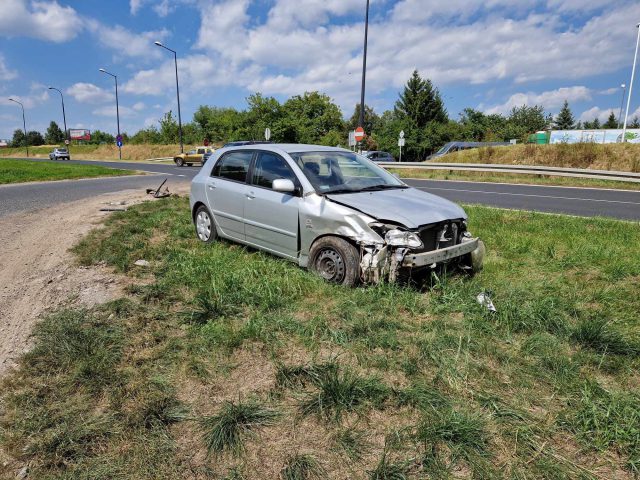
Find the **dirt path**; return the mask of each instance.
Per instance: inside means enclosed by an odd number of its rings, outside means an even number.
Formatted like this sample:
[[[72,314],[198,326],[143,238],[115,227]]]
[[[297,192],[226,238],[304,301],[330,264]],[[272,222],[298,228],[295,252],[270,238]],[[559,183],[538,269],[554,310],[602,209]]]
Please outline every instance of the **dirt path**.
[[[69,249],[75,244],[91,229],[100,223],[110,213],[99,210],[106,207],[123,208],[150,198],[138,189],[101,195],[94,198],[59,205],[54,208],[0,217],[0,377],[15,365],[16,359],[30,347],[29,337],[34,325],[44,312],[66,305],[83,305],[90,306],[111,300],[122,294],[122,285],[107,268],[84,268],[75,266]],[[183,182],[170,185],[172,192],[184,195],[188,194],[189,183]]]

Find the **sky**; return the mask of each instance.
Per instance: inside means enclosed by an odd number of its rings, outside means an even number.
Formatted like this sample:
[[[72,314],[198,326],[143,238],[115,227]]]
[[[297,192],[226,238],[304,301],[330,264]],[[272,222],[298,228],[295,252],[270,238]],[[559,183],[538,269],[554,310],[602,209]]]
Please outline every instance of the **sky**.
[[[177,112],[173,53],[153,45],[156,40],[177,51],[182,119],[189,122],[200,104],[245,108],[247,95],[256,92],[282,99],[314,89],[329,94],[348,118],[360,97],[365,0],[77,0],[0,0],[0,138],[10,138],[14,130],[22,126],[20,106],[8,101],[9,96],[25,104],[28,129],[44,132],[52,119],[62,126],[60,95],[47,87],[54,86],[64,93],[68,127],[116,132],[114,79],[98,71],[101,67],[118,76],[121,130],[130,133],[157,123],[165,111]],[[566,98],[578,120],[606,119],[611,112],[619,114],[624,84],[629,84],[640,16],[640,1],[626,0],[371,0],[366,100],[379,113],[391,108],[414,68],[433,81],[441,93],[450,117],[455,119],[466,106],[490,113],[506,113],[514,106],[539,104],[555,115]],[[640,114],[640,83],[631,101],[630,118]]]

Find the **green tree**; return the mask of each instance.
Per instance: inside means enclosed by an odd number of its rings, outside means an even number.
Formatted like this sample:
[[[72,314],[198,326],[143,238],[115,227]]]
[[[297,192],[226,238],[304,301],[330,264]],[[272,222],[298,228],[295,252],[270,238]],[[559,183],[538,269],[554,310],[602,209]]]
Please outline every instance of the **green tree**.
[[[115,137],[111,134],[98,130],[94,130],[91,134],[91,139],[90,143],[95,144],[104,144],[115,143]]]
[[[202,105],[194,114],[194,122],[200,127],[204,137],[208,138],[210,141],[224,143],[235,140],[242,140],[240,129],[244,124],[245,112],[240,112],[233,108],[226,108],[207,106]]]
[[[514,107],[511,111],[505,126],[505,140],[512,139],[517,139],[525,142],[529,134],[548,129],[552,121],[551,115],[545,115],[544,107],[536,105],[531,107],[523,105],[520,107]]]
[[[585,120],[584,125],[584,129],[592,130],[596,130],[601,128],[601,126],[600,122],[598,118],[595,118],[592,122],[586,121]]]
[[[243,116],[243,121],[244,127],[242,130],[243,139],[250,140],[264,140],[264,133],[266,128],[270,128],[274,137],[278,136],[277,131],[278,126],[283,116],[283,109],[278,100],[273,97],[264,97],[261,93],[256,93],[246,98],[248,107]]]
[[[16,129],[13,134],[13,136],[11,142],[11,146],[14,147],[20,147],[25,146],[25,135],[23,130],[21,129]]]
[[[616,129],[618,128],[618,124],[617,119],[613,111],[611,111],[609,116],[607,120],[603,125],[603,128],[608,129]]]
[[[635,117],[634,117],[632,121],[629,125],[630,128],[636,129],[640,129],[640,120],[637,116]]]
[[[273,140],[282,142],[303,143],[318,143],[332,131],[340,133],[345,130],[340,109],[327,95],[316,92],[306,92],[302,95],[296,95],[287,100],[283,107],[285,114],[276,127]]]
[[[64,132],[63,132],[55,121],[51,121],[49,126],[45,134],[45,142],[50,145],[54,145],[59,144],[64,142],[65,138]]]
[[[406,118],[413,122],[416,127],[420,129],[424,128],[428,123],[433,121],[441,123],[445,123],[448,119],[446,111],[438,89],[433,86],[431,80],[421,78],[417,70],[414,70],[413,74],[406,84],[395,105],[395,112],[402,118]]]
[[[554,128],[558,130],[570,130],[574,128],[575,120],[572,112],[570,108],[567,100],[565,100],[563,106],[554,121]]]
[[[44,145],[45,142],[43,137],[41,133],[37,131],[31,131],[27,132],[27,141],[29,146],[37,146]]]
[[[162,142],[166,144],[172,144],[179,143],[179,129],[178,124],[176,120],[173,116],[171,109],[169,112],[165,113],[163,117],[159,121],[160,127],[159,131]]]

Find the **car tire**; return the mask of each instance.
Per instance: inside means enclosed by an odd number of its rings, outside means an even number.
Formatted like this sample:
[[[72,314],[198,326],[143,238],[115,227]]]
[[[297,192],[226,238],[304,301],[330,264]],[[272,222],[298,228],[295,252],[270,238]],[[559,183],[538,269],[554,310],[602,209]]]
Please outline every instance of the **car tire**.
[[[190,167],[194,164],[191,163],[187,163],[187,166]]]
[[[204,243],[213,243],[217,238],[217,233],[213,217],[206,206],[202,205],[196,210],[194,217],[194,223],[198,239]]]
[[[360,274],[359,253],[355,246],[344,239],[338,237],[328,236],[320,239],[313,244],[310,251],[310,261],[309,266],[310,270],[316,273],[329,282],[350,287],[356,286],[360,278]]]
[[[182,158],[178,157],[174,159],[175,162],[178,167],[183,167],[184,165],[184,160]]]

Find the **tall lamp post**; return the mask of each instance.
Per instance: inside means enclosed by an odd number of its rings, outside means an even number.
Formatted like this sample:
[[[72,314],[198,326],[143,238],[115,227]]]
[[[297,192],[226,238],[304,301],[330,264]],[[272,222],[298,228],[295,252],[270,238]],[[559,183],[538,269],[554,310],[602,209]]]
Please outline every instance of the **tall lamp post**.
[[[61,96],[62,109],[64,126],[65,135],[65,139],[70,153],[70,143],[69,134],[67,129],[66,118],[64,102],[64,98],[62,92],[58,89],[54,87],[48,87],[49,90],[54,90],[58,92]]]
[[[640,22],[636,26],[638,29],[638,34],[633,65],[631,79],[629,87],[629,91],[627,99],[627,104],[623,127],[622,140],[623,143],[626,142],[626,136],[627,124],[632,93],[634,79],[637,60],[638,53],[638,49],[640,45]]]
[[[622,92],[621,106],[620,109],[617,123],[619,128],[621,124],[621,117],[624,104],[625,95],[626,91],[626,84],[621,84]]]
[[[364,121],[365,99],[366,68],[367,54],[368,34],[368,30],[369,8],[370,0],[366,0],[365,28],[364,42],[363,61],[361,92],[361,94],[359,124],[360,127],[364,128]]]
[[[26,128],[25,114],[24,109],[24,105],[16,100],[12,98],[9,98],[9,101],[11,101],[20,105],[22,109],[23,122],[23,126],[24,134],[25,138],[26,156],[29,157],[28,144],[28,140]]]
[[[182,154],[184,152],[183,141],[183,134],[181,120],[181,113],[179,91],[178,71],[177,64],[177,52],[174,50],[164,45],[160,41],[155,41],[154,44],[167,50],[173,53],[174,57],[175,70],[176,86],[177,97],[178,115],[179,130],[180,148]]]
[[[99,71],[113,77],[115,81],[116,106],[117,120],[117,133],[119,139],[120,137],[120,132],[119,113],[118,90],[117,75],[115,75],[109,72],[102,68],[100,68]],[[121,160],[122,158],[121,151],[121,147],[122,146],[118,145],[119,153],[119,159]]]

